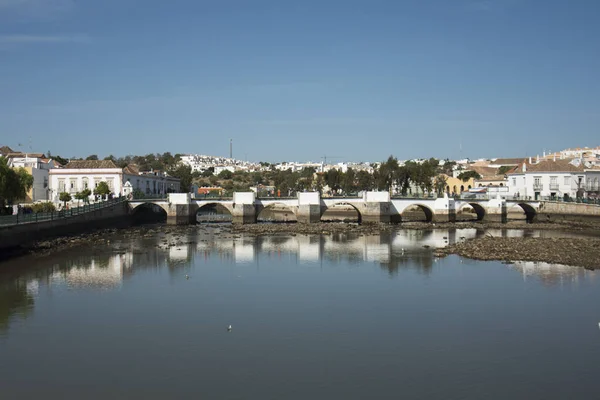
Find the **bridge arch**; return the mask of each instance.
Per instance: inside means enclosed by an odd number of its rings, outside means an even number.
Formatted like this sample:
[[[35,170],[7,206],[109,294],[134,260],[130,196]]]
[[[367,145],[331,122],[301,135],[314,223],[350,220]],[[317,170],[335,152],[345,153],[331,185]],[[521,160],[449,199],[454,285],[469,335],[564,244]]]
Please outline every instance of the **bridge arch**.
[[[479,222],[480,221],[484,219],[486,213],[486,209],[482,206],[479,204],[475,202],[470,202],[472,203],[465,203],[459,206],[457,210],[456,211],[458,215],[465,207],[471,207],[475,213],[476,214],[476,218]]]
[[[425,205],[418,203],[414,203],[407,206],[402,210],[401,215],[401,220],[403,221],[410,220],[407,216],[407,212],[411,212],[416,208],[417,208],[424,213],[426,223],[427,222],[432,222],[433,220],[434,214],[433,210],[429,207]]]
[[[256,205],[256,218],[257,222],[297,222],[297,217],[296,212],[294,208],[282,202],[275,202],[265,205]]]
[[[140,203],[130,204],[131,214],[134,224],[139,224],[161,222],[166,222],[168,214],[166,206],[164,205],[151,202]]]
[[[232,213],[230,209],[225,205],[221,203],[213,202],[207,202],[209,203],[198,204],[198,208],[196,212],[196,222],[200,223],[205,222],[232,222]]]
[[[355,219],[358,224],[362,223],[362,214],[356,205],[349,202],[340,201],[342,202],[337,202],[328,206],[324,209],[322,209],[321,216],[321,221],[326,222],[339,221],[339,218],[334,218],[332,214],[336,211],[335,207],[345,206],[353,209],[355,213],[355,218],[350,217],[346,219],[351,221]]]
[[[513,209],[517,206],[519,206],[523,211],[525,215],[526,222],[530,223],[534,221],[536,217],[537,213],[536,209],[530,205],[526,203],[517,203],[516,205],[512,207]]]

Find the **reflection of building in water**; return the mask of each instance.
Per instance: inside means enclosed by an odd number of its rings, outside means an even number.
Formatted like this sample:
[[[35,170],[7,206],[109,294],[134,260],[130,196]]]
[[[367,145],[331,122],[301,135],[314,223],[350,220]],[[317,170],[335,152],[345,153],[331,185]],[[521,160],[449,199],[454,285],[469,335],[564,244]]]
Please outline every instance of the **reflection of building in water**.
[[[297,237],[298,247],[298,257],[299,261],[304,262],[312,263],[319,262],[321,258],[321,242],[320,237],[308,236]]]
[[[400,230],[395,233],[391,245],[394,250],[404,249],[409,250],[421,249],[425,246],[432,248],[444,247],[461,241],[475,238],[477,235],[477,229],[467,229],[445,230],[437,229],[435,230]]]
[[[364,247],[364,255],[363,259],[366,261],[371,262],[388,263],[390,259],[391,248],[390,243],[387,237],[384,238],[383,235],[370,235],[363,237]]]
[[[239,241],[234,241],[234,258],[236,263],[253,263],[255,259],[255,243],[251,242]]]
[[[59,270],[52,273],[49,280],[51,285],[60,284],[64,283],[71,288],[85,287],[111,288],[120,286],[123,279],[124,271],[132,266],[133,257],[133,253],[125,253],[102,257],[93,258],[87,265],[82,264],[78,265],[74,263],[65,270]]]
[[[527,278],[532,277],[539,279],[545,284],[550,285],[555,285],[567,283],[578,283],[580,279],[585,280],[593,280],[595,277],[595,271],[590,271],[580,267],[567,266],[558,264],[553,264],[541,262],[525,262],[520,261],[510,265],[510,268],[521,272],[524,280],[527,280]]]
[[[179,246],[174,246],[169,248],[169,252],[168,257],[170,262],[180,262],[187,261],[190,253],[187,245],[183,245]]]

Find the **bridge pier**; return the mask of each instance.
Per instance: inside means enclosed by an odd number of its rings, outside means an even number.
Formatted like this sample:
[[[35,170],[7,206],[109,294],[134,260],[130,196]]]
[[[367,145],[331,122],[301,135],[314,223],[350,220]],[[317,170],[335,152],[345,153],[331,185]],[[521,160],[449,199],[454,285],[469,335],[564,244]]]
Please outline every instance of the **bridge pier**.
[[[499,197],[489,200],[486,208],[486,212],[483,218],[484,221],[489,222],[493,222],[506,223],[508,218],[507,213],[506,200]]]
[[[252,224],[256,223],[256,219],[255,196],[255,192],[235,192],[233,198],[232,221],[233,224]]]
[[[191,202],[191,195],[188,193],[170,193],[168,196],[167,224],[174,225],[186,225],[194,222],[196,213],[198,206]]]
[[[391,220],[391,204],[389,192],[365,192],[363,195],[364,204],[360,209],[362,223],[389,223]]]
[[[321,218],[321,213],[320,194],[317,192],[305,192],[301,193],[298,193],[298,208],[296,214],[296,216],[298,223],[308,224],[309,223],[316,223],[320,222]]]
[[[443,198],[438,198],[434,201],[433,218],[433,222],[455,222],[456,220],[455,200],[449,198],[447,194],[445,193]]]

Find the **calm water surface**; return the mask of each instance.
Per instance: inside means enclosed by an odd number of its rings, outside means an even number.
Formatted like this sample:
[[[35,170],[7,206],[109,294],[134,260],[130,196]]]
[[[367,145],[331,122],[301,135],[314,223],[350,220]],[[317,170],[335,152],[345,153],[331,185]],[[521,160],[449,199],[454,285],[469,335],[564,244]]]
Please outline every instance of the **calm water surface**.
[[[183,235],[158,233],[141,238],[113,240],[39,259],[19,259],[0,266],[0,399],[43,398],[80,399],[173,398],[244,399],[566,399],[600,399],[600,329],[600,274],[576,268],[536,263],[505,264],[494,262],[474,262],[454,257],[437,260],[425,246],[440,246],[477,235],[476,231],[434,232],[406,231],[374,236],[292,236],[254,237],[214,234],[217,227]],[[558,235],[554,232],[530,232],[526,235]],[[499,231],[492,235],[524,235]]]

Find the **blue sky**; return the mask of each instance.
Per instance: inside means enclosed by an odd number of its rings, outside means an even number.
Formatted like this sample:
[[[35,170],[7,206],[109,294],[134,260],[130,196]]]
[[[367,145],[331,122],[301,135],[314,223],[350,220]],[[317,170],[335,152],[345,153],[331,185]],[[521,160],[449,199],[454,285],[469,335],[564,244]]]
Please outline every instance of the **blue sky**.
[[[416,0],[412,1],[346,0],[169,0],[0,0],[0,143],[26,150],[31,140],[33,150],[72,156],[141,154],[161,152],[228,155],[229,137],[234,139],[234,157],[256,161],[317,160],[325,154],[332,160],[377,161],[393,154],[401,159],[419,157],[504,157],[530,155],[573,146],[599,146],[600,108],[600,0]]]

